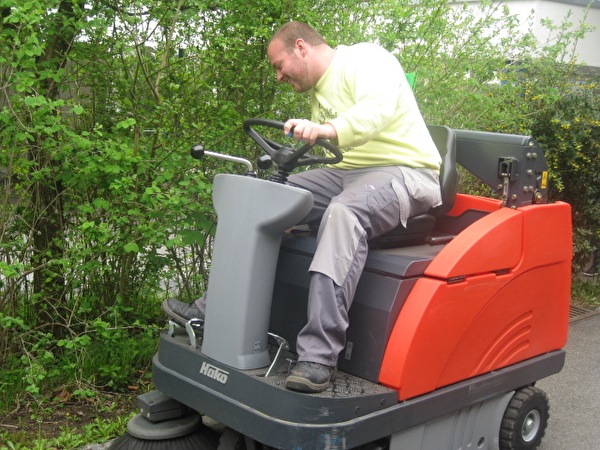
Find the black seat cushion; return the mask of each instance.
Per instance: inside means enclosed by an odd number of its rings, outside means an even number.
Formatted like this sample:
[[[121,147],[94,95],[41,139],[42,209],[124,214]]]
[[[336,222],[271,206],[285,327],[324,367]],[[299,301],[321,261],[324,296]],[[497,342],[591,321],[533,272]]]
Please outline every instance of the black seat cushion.
[[[402,246],[417,245],[425,243],[431,235],[436,223],[436,219],[434,215],[430,214],[421,214],[408,219],[406,228],[401,225],[385,233],[370,240],[368,245],[372,249],[381,249],[398,247]]]

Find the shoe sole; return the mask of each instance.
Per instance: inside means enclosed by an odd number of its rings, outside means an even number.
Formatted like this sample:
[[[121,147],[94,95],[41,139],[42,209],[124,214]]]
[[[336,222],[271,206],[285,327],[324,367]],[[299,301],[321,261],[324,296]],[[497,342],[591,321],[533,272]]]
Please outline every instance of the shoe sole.
[[[288,389],[301,392],[308,393],[317,393],[322,392],[327,389],[331,381],[329,380],[323,383],[314,383],[309,380],[305,378],[293,375],[287,377],[285,385]]]
[[[170,318],[175,320],[179,325],[185,326],[185,325],[188,321],[187,319],[179,315],[172,310],[168,305],[167,300],[164,300],[161,305],[163,310]]]

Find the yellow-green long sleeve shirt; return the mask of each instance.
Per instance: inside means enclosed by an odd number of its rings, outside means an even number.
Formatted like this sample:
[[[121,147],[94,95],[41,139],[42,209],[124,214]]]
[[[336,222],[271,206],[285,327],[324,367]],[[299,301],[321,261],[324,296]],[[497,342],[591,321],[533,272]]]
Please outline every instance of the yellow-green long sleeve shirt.
[[[351,46],[339,46],[329,67],[311,91],[312,121],[320,123],[329,122],[337,132],[337,144],[344,153],[343,161],[331,167],[346,169],[398,165],[439,170],[441,159],[428,131],[401,66],[395,56],[375,44],[364,43]]]

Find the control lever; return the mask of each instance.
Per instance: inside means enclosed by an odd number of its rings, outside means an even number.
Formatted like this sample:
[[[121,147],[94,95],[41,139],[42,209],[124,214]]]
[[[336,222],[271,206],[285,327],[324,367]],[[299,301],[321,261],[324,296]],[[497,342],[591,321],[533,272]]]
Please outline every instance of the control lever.
[[[289,345],[287,341],[282,337],[275,334],[269,331],[268,336],[271,338],[277,343],[279,347],[275,356],[264,377],[270,377],[276,369],[283,357],[289,349]]]
[[[246,175],[255,177],[254,169],[251,163],[246,159],[239,157],[218,153],[213,152],[205,150],[202,145],[195,145],[190,149],[190,154],[193,158],[197,159],[201,159],[205,156],[208,156],[233,162],[244,164],[248,169]]]

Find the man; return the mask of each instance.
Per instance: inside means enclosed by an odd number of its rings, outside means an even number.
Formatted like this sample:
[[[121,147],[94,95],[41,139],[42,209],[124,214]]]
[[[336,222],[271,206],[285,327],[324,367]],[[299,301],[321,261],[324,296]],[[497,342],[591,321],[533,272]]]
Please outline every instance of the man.
[[[438,177],[441,159],[424,122],[400,64],[394,56],[380,47],[367,43],[331,48],[316,30],[302,22],[290,22],[279,29],[269,43],[267,54],[279,82],[288,82],[297,93],[310,92],[312,119],[290,119],[285,123],[283,133],[305,142],[314,143],[318,137],[331,140],[344,152],[344,161],[330,167],[315,169],[291,175],[288,183],[313,192],[314,208],[301,222],[319,226],[318,245],[309,270],[311,274],[308,305],[308,321],[297,337],[298,362],[286,380],[286,388],[304,392],[321,392],[327,388],[335,372],[338,355],[345,346],[348,312],[367,257],[368,240],[406,223],[409,217],[422,213],[442,202]],[[167,314],[179,320],[197,317],[203,310],[203,298],[194,305],[186,305],[171,299],[162,304]]]

